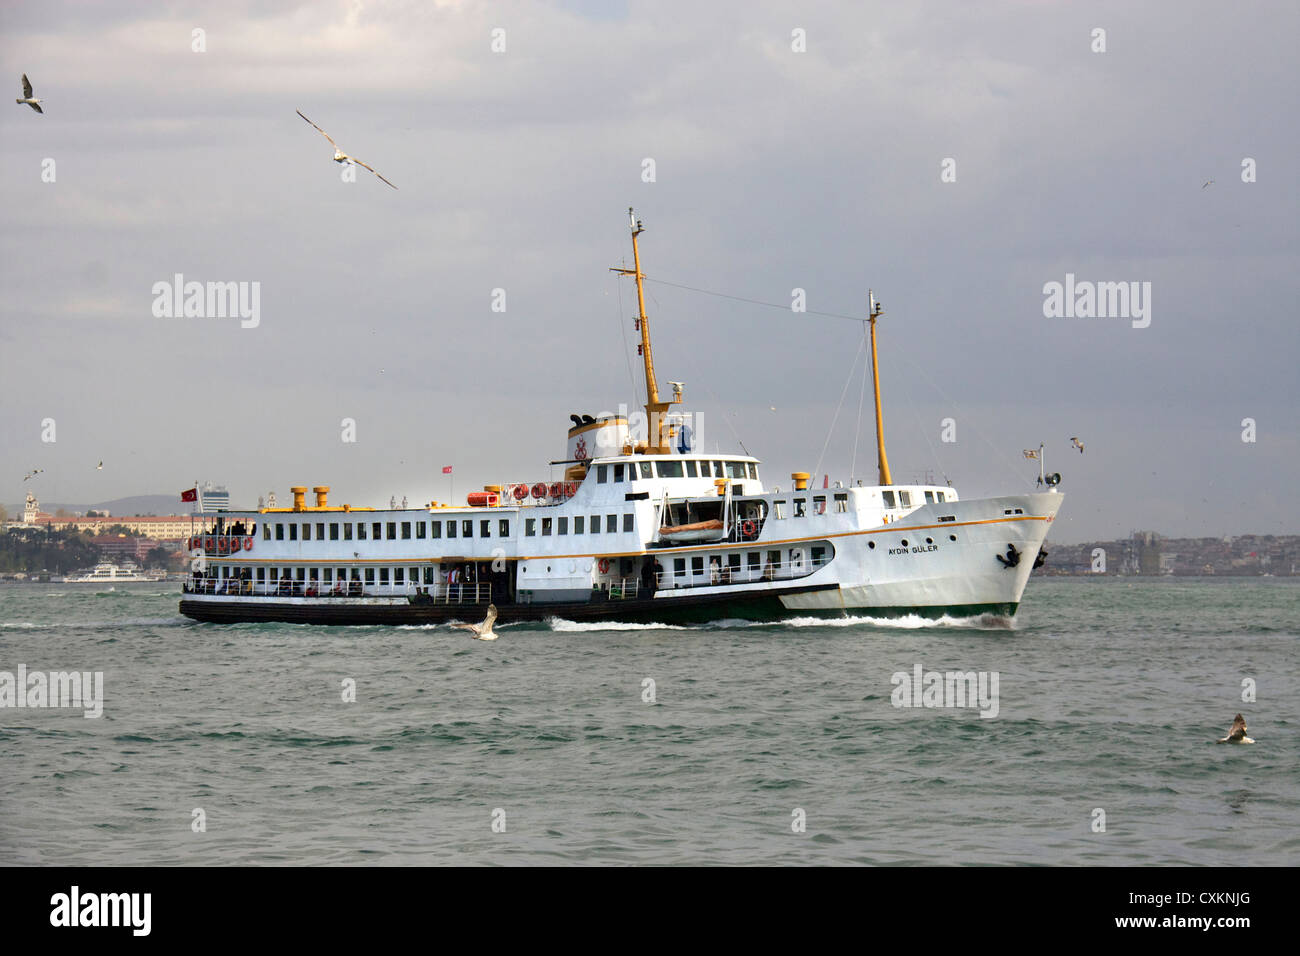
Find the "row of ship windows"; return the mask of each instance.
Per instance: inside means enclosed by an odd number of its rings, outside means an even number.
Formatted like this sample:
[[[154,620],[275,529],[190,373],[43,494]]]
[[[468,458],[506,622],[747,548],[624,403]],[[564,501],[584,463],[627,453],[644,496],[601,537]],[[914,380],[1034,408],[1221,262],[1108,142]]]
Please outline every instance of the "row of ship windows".
[[[422,576],[425,585],[446,582],[449,571],[426,565],[422,566],[351,569],[341,567],[337,569],[337,581],[342,582],[350,580],[367,584],[419,584]],[[217,572],[210,576],[217,579],[254,580],[260,583],[282,581],[321,582],[332,585],[335,581],[335,569],[331,567],[320,568],[288,567],[279,568],[223,566],[213,569]]]
[[[673,459],[668,460],[607,464],[597,464],[596,469],[596,483],[619,482],[627,480],[661,478],[705,478],[758,479],[757,465],[753,462],[713,460]]]
[[[263,523],[263,540],[309,541],[313,539],[313,526],[315,540],[332,540],[384,540],[437,539],[445,536],[449,538],[475,538],[475,519],[450,519],[433,521],[369,522]],[[482,538],[492,537],[492,519],[478,519],[478,536]],[[498,519],[498,537],[507,538],[511,533],[509,519]]]
[[[912,506],[912,493],[905,490],[897,490],[898,500],[896,504],[894,490],[881,490],[885,509],[892,509],[898,507],[908,508]],[[948,500],[946,492],[942,491],[936,492],[927,490],[923,493],[925,503],[943,502]]]
[[[568,535],[572,519],[572,534],[601,534],[601,515],[591,515],[589,524],[584,516],[580,515],[571,517],[563,516],[555,518],[545,517],[540,519],[540,536]],[[605,517],[605,533],[618,533],[620,515],[608,513]],[[635,519],[633,513],[623,513],[622,518],[622,532],[629,533],[635,531]],[[538,518],[525,518],[525,537],[537,536]]]

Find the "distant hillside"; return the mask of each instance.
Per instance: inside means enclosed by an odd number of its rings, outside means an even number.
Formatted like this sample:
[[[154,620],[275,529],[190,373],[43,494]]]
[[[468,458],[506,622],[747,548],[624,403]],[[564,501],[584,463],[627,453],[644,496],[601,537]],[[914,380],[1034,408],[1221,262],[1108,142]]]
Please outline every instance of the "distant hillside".
[[[61,508],[73,513],[91,510],[101,511],[107,510],[112,516],[189,514],[193,504],[180,502],[179,495],[149,495],[135,496],[92,504],[78,503],[68,503],[40,501],[41,510],[53,514]],[[12,518],[22,518],[23,504],[4,505]]]

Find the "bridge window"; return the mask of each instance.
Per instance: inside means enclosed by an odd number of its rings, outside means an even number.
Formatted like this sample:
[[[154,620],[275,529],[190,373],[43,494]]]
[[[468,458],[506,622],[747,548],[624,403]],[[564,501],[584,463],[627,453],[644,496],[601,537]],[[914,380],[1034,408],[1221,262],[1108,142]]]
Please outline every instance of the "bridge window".
[[[499,536],[507,539],[510,535],[510,523],[509,519],[499,519]]]
[[[527,518],[525,521],[525,536],[535,536],[536,530],[536,518]]]
[[[824,515],[826,512],[826,500],[825,496],[814,496],[814,504],[813,513],[817,515]]]
[[[441,538],[442,526],[442,521],[430,521],[430,537],[434,539]]]
[[[806,515],[806,498],[800,498],[798,499],[794,499],[794,517],[800,518]]]
[[[747,465],[748,476],[750,479],[757,480],[758,476],[757,467],[755,463],[749,462]]]
[[[416,534],[416,539],[425,539],[427,531],[425,521],[415,522]]]
[[[397,539],[397,535],[396,522],[387,522],[386,524],[387,540],[393,540]]]
[[[595,534],[599,534],[601,530],[601,520],[599,515],[592,515],[590,518],[590,533]]]
[[[542,536],[550,536],[552,533],[552,518],[547,517],[541,519],[541,532]]]
[[[658,461],[657,468],[658,477],[663,478],[679,478],[684,476],[683,463],[679,460],[674,460],[670,461]]]
[[[885,509],[893,509],[897,507],[895,500],[895,496],[893,490],[885,490],[881,492]]]
[[[613,471],[614,477],[613,481],[617,483],[624,481],[624,464],[619,463],[614,465]]]
[[[490,537],[490,519],[482,519],[480,522],[480,537],[485,538]]]
[[[325,524],[319,521],[316,525],[316,540],[324,540],[325,536]]]
[[[401,522],[401,538],[404,540],[410,540],[412,535],[411,527],[412,523],[408,521]]]
[[[618,516],[613,514],[608,514],[606,517],[606,533],[617,533],[618,529]]]
[[[473,521],[470,519],[464,519],[462,522],[462,526],[461,530],[463,538],[473,538]]]
[[[653,464],[650,462],[640,462],[640,477],[644,479],[649,479],[653,477]]]
[[[336,522],[330,522],[329,528],[330,540],[335,541],[339,540],[339,524]]]
[[[607,483],[608,475],[608,466],[603,464],[597,466],[597,483]]]
[[[844,493],[838,493],[834,495],[835,509],[836,513],[847,513],[848,494]]]
[[[446,523],[446,535],[448,539],[457,537],[457,524],[455,520],[448,520]]]
[[[304,523],[303,528],[303,541],[310,541],[312,537],[312,527],[310,523]]]
[[[713,463],[713,476],[716,478],[721,478],[726,477],[724,462],[715,460]]]
[[[284,540],[285,537],[284,532],[284,524],[277,522],[275,526],[275,538],[277,541]]]
[[[778,520],[782,520],[786,518],[785,510],[786,502],[782,500],[773,502],[773,517]]]
[[[558,535],[568,535],[568,519],[565,515],[557,518],[556,524],[557,526],[556,530]]]
[[[697,464],[695,460],[686,460],[684,463],[685,476],[693,478],[698,477],[697,468]]]
[[[288,524],[289,534],[289,540],[292,541],[297,540],[298,524],[296,522]]]
[[[623,529],[624,533],[629,533],[634,531],[634,515],[631,513],[625,513],[623,516]]]
[[[352,522],[342,523],[343,540],[348,541],[353,540],[353,526]]]
[[[371,535],[372,540],[382,540],[383,537],[382,533],[383,529],[381,522],[372,522]]]
[[[745,463],[738,461],[727,461],[728,477],[735,479],[744,479],[746,475]]]
[[[366,540],[367,534],[367,525],[363,522],[358,522],[356,526],[356,534],[357,540]]]
[[[574,534],[583,534],[585,529],[585,516],[578,515],[573,518],[573,523],[574,527],[573,530]]]
[[[934,503],[934,493],[928,490],[924,492],[925,501],[928,503]]]
[[[910,492],[903,490],[899,490],[899,498],[901,507],[910,507],[911,503],[911,496]]]

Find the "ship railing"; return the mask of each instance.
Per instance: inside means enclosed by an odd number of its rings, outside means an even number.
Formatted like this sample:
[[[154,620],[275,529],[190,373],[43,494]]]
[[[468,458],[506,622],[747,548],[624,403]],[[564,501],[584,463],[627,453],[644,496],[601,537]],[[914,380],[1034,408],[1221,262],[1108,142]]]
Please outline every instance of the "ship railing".
[[[491,582],[483,581],[451,584],[445,583],[418,585],[414,583],[394,584],[377,584],[355,581],[330,583],[326,582],[289,580],[269,581],[254,581],[231,578],[201,578],[183,582],[184,593],[226,596],[272,597],[306,597],[327,600],[346,597],[403,597],[419,603],[460,604],[487,604],[493,599]]]
[[[635,578],[621,578],[610,583],[608,594],[610,600],[626,600],[636,598],[639,594],[641,587],[639,579]]]
[[[656,572],[655,579],[658,589],[678,589],[724,585],[784,581],[808,576],[828,564],[831,557],[824,555],[814,559],[807,555],[803,559],[774,562],[765,561],[759,565],[742,564],[738,566],[725,564],[707,566],[702,572],[693,572],[689,565],[679,573],[672,570]]]

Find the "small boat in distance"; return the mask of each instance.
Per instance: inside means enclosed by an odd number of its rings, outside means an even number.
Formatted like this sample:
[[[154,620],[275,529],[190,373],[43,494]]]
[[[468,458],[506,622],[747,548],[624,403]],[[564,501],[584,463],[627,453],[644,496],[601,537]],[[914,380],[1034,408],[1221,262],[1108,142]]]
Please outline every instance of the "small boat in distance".
[[[64,576],[63,583],[104,583],[111,584],[141,582],[160,582],[166,579],[166,571],[147,571],[129,562],[121,566],[103,560],[91,570]]]
[[[644,432],[637,434],[626,415],[571,414],[565,456],[549,465],[563,468],[563,480],[490,484],[459,502],[373,509],[328,503],[329,486],[315,486],[315,505],[306,504],[307,486],[292,486],[293,505],[217,514],[213,532],[191,538],[192,577],[183,588],[180,613],[207,622],[273,621],[355,625],[478,621],[494,605],[501,623],[548,619],[684,623],[736,618],[768,622],[796,616],[1014,616],[1031,571],[1043,561],[1042,545],[1064,498],[1051,481],[1047,491],[962,501],[950,485],[893,483],[885,453],[876,346],[876,321],[884,311],[871,294],[863,332],[870,333],[880,483],[810,487],[809,474],[795,471],[786,489],[765,485],[757,458],[744,453],[705,453],[692,447],[686,415],[672,410],[683,402],[684,384],[673,381],[671,398],[660,396],[653,361],[638,242],[645,228],[629,209],[634,266],[612,270],[635,279],[646,394]]]

